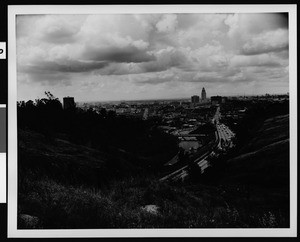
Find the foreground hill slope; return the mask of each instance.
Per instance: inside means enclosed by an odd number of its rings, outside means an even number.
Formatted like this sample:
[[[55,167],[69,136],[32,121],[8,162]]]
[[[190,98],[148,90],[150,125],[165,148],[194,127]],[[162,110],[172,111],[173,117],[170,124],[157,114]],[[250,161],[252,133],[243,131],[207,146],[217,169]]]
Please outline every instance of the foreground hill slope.
[[[98,186],[105,182],[113,176],[120,176],[123,174],[131,174],[140,170],[140,168],[135,157],[126,155],[126,158],[122,151],[114,150],[113,156],[110,152],[104,152],[85,146],[72,143],[66,139],[58,138],[53,138],[49,139],[45,136],[37,132],[30,130],[23,130],[19,129],[18,134],[19,138],[18,161],[20,178],[27,176],[27,172],[29,172],[31,177],[34,176],[37,178],[45,176],[64,182],[75,184],[90,184]]]
[[[281,187],[288,186],[289,182],[289,115],[282,115],[271,118],[264,121],[262,126],[253,134],[253,138],[240,151],[239,155],[228,161],[228,174],[226,178],[227,181],[244,183],[249,184],[255,184],[261,186],[276,187],[280,186]]]
[[[62,135],[57,134],[48,139],[44,134],[31,130],[19,129],[18,134],[19,147],[18,154],[19,159],[18,218],[18,228],[133,228],[254,228],[289,227],[289,189],[288,185],[289,155],[289,148],[288,115],[267,118],[260,127],[253,132],[252,137],[246,145],[234,156],[226,162],[226,169],[222,171],[222,176],[212,184],[201,180],[175,184],[170,184],[159,182],[157,177],[147,171],[147,167],[141,158],[119,149],[114,149],[103,151],[86,146],[73,143]]]

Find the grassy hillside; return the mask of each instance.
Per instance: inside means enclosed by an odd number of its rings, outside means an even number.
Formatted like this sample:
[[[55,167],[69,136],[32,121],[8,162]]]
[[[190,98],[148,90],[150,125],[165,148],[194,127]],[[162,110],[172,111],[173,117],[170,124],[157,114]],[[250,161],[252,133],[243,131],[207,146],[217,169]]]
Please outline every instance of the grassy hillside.
[[[35,180],[28,179],[23,182],[23,189],[19,203],[19,215],[18,228],[66,228],[183,228],[256,228],[283,227],[287,222],[283,216],[275,211],[263,210],[264,211],[249,210],[247,206],[239,207],[229,201],[221,188],[199,185],[191,185],[187,186],[173,185],[159,182],[151,177],[138,176],[121,180],[112,180],[106,188],[96,189],[90,186],[74,186],[60,183],[54,180],[46,178]],[[21,214],[28,214],[38,220],[33,224],[28,224],[21,219]],[[146,210],[147,204],[158,208],[153,212]]]
[[[285,218],[285,223],[288,227],[289,213],[289,170],[290,166],[289,147],[289,115],[282,115],[266,119],[261,126],[253,133],[252,138],[249,143],[244,146],[236,157],[228,160],[226,172],[223,178],[220,182],[227,190],[233,192],[228,198],[237,206],[243,206],[247,205],[250,210],[272,211],[272,213],[276,214],[281,218]]]
[[[29,131],[25,131],[20,129],[18,133],[19,143],[18,155],[19,175],[20,178],[27,177],[29,172],[31,177],[35,177],[39,178],[45,176],[63,182],[74,184],[88,184],[98,186],[115,176],[120,177],[125,174],[129,175],[140,171],[142,166],[142,161],[133,155],[125,154],[121,151],[117,150],[113,150],[110,152],[104,152],[85,146],[72,143],[65,139],[60,139],[58,138],[49,140],[46,136],[31,130]]]
[[[249,143],[242,148],[238,156],[228,161],[228,174],[226,178],[227,181],[232,181],[250,184],[255,184],[259,186],[278,187],[286,187],[289,183],[289,115],[281,115],[283,116],[278,116],[265,120],[262,126],[254,133],[252,138]]]
[[[238,211],[242,211],[246,210],[249,215],[254,212],[260,214],[269,213],[273,214],[280,227],[289,227],[289,170],[290,166],[289,147],[289,115],[278,115],[264,120],[257,123],[251,120],[255,124],[249,127],[253,130],[248,137],[242,137],[246,142],[238,149],[234,150],[228,154],[224,155],[213,161],[212,166],[202,175],[198,177],[197,181],[203,184],[211,185],[220,188],[222,197],[232,206]],[[195,173],[193,177],[195,181]],[[297,162],[292,160],[291,162]]]

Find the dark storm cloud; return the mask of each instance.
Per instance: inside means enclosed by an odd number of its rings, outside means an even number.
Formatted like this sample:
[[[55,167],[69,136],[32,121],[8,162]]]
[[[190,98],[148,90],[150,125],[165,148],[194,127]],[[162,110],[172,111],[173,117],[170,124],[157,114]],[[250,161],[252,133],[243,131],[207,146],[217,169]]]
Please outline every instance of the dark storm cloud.
[[[166,50],[162,51],[157,55],[156,60],[157,61],[153,61],[146,63],[141,63],[141,65],[140,65],[144,73],[151,72],[160,72],[175,67],[180,69],[184,69],[187,61],[187,57],[181,51],[174,49],[170,50]]]
[[[42,85],[46,85],[53,86],[58,85],[69,86],[71,81],[71,77],[70,73],[63,73],[51,71],[39,71],[41,72],[36,72],[30,73],[30,82],[37,83],[41,83]]]
[[[175,68],[183,70],[187,67],[186,62],[187,64],[187,57],[182,52],[175,49],[166,49],[162,50],[155,55],[151,56],[154,60],[146,62],[138,63],[130,62],[132,63],[110,63],[110,65],[98,71],[97,70],[97,74],[106,75],[117,75],[136,74],[160,72],[168,70],[172,68]]]
[[[44,61],[36,62],[35,64],[25,65],[20,67],[19,70],[28,73],[41,73],[41,74],[46,71],[51,72],[59,72],[66,73],[64,72],[75,73],[88,72],[96,69],[100,69],[108,65],[108,63],[106,62],[85,62],[73,60],[66,60],[59,63],[52,61]]]
[[[141,50],[133,46],[125,47],[127,48],[114,47],[98,48],[89,46],[88,45],[83,53],[83,58],[87,60],[99,61],[103,61],[131,63],[131,62],[136,63],[146,62],[150,61],[155,60],[155,57],[144,50]]]

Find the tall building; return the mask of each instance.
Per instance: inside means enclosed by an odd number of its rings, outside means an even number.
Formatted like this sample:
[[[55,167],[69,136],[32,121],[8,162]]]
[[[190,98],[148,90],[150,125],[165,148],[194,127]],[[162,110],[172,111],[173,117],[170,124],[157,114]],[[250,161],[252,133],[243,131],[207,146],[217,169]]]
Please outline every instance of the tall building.
[[[76,107],[74,106],[76,106],[74,101],[74,97],[64,97],[63,100],[63,105],[64,109],[72,109]]]
[[[204,86],[202,89],[201,96],[201,100],[205,100],[206,98],[206,92]]]
[[[200,97],[196,95],[195,95],[191,97],[191,102],[194,103],[199,103],[200,99]]]

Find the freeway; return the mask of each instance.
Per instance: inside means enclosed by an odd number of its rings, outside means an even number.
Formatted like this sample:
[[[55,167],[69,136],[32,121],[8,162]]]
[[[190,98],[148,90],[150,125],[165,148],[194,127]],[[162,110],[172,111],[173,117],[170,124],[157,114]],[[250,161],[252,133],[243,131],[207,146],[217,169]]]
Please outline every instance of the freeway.
[[[208,157],[210,156],[219,145],[220,143],[220,141],[217,130],[215,133],[215,135],[216,139],[210,144],[206,145],[208,146],[208,150],[207,150],[201,155],[192,162],[193,163],[197,163],[201,169],[202,174],[206,168],[209,167]],[[186,165],[169,174],[161,178],[160,181],[175,181],[180,179],[182,180],[186,177],[188,176],[188,171],[189,165]]]
[[[160,181],[172,180],[174,181],[179,179],[180,178],[182,179],[186,177],[188,174],[187,169],[188,171],[188,165],[186,165],[181,168],[161,178]],[[200,162],[202,166],[204,166],[206,165],[201,163],[202,162],[208,157],[211,152],[209,151],[208,151],[194,161],[195,162],[197,162],[198,159],[198,166]],[[207,161],[206,162],[207,164]]]
[[[229,143],[230,148],[232,145],[231,139],[234,137],[234,134],[226,125],[222,124],[218,123],[220,124],[217,124],[216,126],[218,133],[218,134],[220,138],[220,148],[222,148],[221,146],[222,142],[221,144],[222,139],[225,143]]]
[[[216,125],[217,130],[219,138],[219,142],[220,140],[218,147],[221,148],[222,148],[222,142],[226,144],[229,144],[229,147],[232,147],[232,143],[231,139],[234,137],[234,133],[225,125],[221,123],[220,122],[219,120],[221,116],[220,111],[220,107],[218,107],[215,115],[213,119],[213,121]]]
[[[215,152],[216,149],[221,149],[222,147],[222,142],[226,142],[230,144],[230,148],[232,145],[231,139],[234,135],[234,133],[225,125],[219,122],[220,116],[221,116],[220,111],[220,107],[217,107],[217,109],[212,121],[216,126],[215,137],[215,141],[214,139],[213,144],[208,145],[208,148],[210,148],[192,162],[199,164],[197,165],[201,168],[201,172],[202,174],[205,170],[205,169],[209,167],[208,157]],[[185,165],[179,169],[161,178],[160,181],[172,181],[181,180],[185,179],[188,175],[188,165]]]
[[[219,143],[218,147],[221,148],[222,148],[222,142],[226,144],[229,144],[229,147],[232,147],[232,143],[231,140],[234,136],[234,134],[227,126],[223,124],[219,121],[221,117],[220,108],[221,107],[217,107],[217,109],[213,119],[212,120],[213,123],[215,123],[217,130],[219,138]]]

